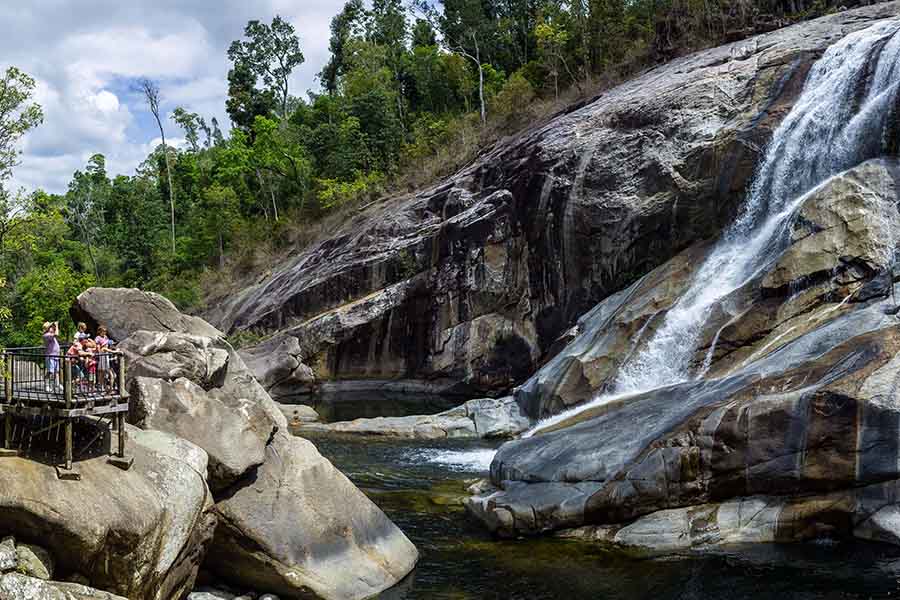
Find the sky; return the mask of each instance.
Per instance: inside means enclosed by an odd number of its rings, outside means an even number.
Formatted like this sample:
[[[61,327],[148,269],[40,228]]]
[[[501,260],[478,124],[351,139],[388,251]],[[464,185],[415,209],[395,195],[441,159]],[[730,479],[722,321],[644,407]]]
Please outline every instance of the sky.
[[[277,13],[295,26],[306,61],[295,70],[291,83],[291,95],[305,96],[307,90],[319,88],[316,75],[327,61],[330,18],[341,9],[343,0],[25,0],[0,2],[0,20],[4,31],[0,39],[0,67],[17,66],[38,80],[35,98],[44,108],[44,123],[23,138],[21,164],[15,169],[12,187],[63,193],[75,169],[83,168],[91,154],[104,153],[110,174],[130,174],[160,141],[158,128],[135,84],[144,77],[157,81],[161,92],[161,107],[168,117],[177,105],[210,119],[214,115],[225,130],[229,122],[224,109],[227,90],[227,48],[232,40],[239,39],[248,20],[270,21]],[[168,142],[182,143],[180,130],[169,117],[164,124]]]

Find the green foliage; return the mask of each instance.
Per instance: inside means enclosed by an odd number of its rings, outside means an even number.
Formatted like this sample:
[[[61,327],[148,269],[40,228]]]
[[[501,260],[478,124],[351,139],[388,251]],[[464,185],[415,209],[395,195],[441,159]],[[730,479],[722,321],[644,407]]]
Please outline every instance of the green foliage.
[[[332,179],[316,179],[319,201],[324,208],[331,209],[359,200],[365,197],[373,197],[384,191],[384,175],[376,171],[365,173],[359,173],[352,181],[340,181]]]
[[[25,73],[14,67],[8,67],[0,79],[0,187],[11,176],[12,170],[17,162],[20,151],[18,142],[25,133],[42,122],[43,112],[40,105],[31,101],[35,86],[35,80]]]
[[[231,283],[269,266],[273,256],[290,246],[307,242],[354,207],[402,187],[414,188],[461,167],[487,144],[561,108],[561,102],[584,96],[660,60],[752,31],[758,23],[785,22],[834,10],[838,0],[440,0],[414,0],[411,14],[404,0],[349,0],[331,22],[330,59],[319,75],[325,92],[302,99],[291,97],[287,81],[304,59],[294,28],[279,16],[267,24],[253,19],[229,48],[227,111],[233,125],[226,137],[216,122],[181,106],[170,114],[187,141],[187,148],[156,147],[132,176],[110,176],[103,155],[94,155],[72,178],[65,195],[11,193],[4,188],[18,159],[20,138],[42,120],[41,108],[31,100],[36,81],[12,66],[0,78],[0,343],[32,344],[38,341],[40,322],[58,319],[64,325],[71,300],[89,284],[136,286],[164,293],[183,309],[202,305],[212,287],[227,295]],[[157,85],[147,82],[151,108],[161,115]],[[414,257],[400,256],[399,270],[415,272]]]
[[[291,72],[305,60],[300,48],[299,41],[291,24],[276,14],[270,25],[252,19],[245,28],[244,33],[246,40],[235,40],[228,49],[228,57],[236,66],[245,68],[256,77],[261,78],[267,90],[277,101],[282,117],[286,116],[289,97],[289,89],[288,84]]]
[[[70,266],[61,261],[55,261],[48,265],[35,268],[17,281],[15,288],[17,302],[15,309],[17,327],[8,336],[10,345],[34,345],[40,338],[42,331],[41,326],[44,321],[59,321],[63,336],[68,337],[72,334],[71,324],[68,316],[71,305],[78,294],[95,283],[93,276],[87,273],[79,273]]]

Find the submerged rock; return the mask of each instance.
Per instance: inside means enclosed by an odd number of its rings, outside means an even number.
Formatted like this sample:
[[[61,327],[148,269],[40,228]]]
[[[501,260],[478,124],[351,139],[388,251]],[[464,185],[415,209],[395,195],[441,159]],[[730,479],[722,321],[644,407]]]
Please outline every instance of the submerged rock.
[[[296,429],[301,432],[326,432],[421,439],[462,438],[492,438],[511,437],[527,429],[531,422],[511,396],[499,399],[490,398],[471,400],[460,406],[434,415],[416,415],[400,417],[386,417],[362,418],[345,422],[323,423],[299,423]]]

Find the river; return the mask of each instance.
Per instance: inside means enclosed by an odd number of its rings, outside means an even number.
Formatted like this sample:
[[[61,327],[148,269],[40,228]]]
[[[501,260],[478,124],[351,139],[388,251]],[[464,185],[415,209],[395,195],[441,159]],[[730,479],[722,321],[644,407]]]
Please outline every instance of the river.
[[[900,548],[853,542],[836,542],[783,545],[762,545],[651,559],[635,557],[594,544],[551,538],[505,541],[495,540],[467,516],[461,502],[470,483],[485,476],[496,444],[477,441],[411,441],[349,436],[318,435],[310,437],[321,451],[396,522],[417,546],[422,557],[415,571],[399,585],[380,597],[386,600],[565,599],[717,599],[822,598],[859,599],[900,597]],[[342,417],[350,416],[351,406],[340,410]]]

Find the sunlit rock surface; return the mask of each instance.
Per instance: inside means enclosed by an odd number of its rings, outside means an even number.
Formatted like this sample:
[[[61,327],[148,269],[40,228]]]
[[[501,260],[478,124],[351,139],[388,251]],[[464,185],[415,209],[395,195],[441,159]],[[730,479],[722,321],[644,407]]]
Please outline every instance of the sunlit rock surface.
[[[139,431],[133,438],[158,448],[158,429],[181,437],[180,443],[198,445],[208,456],[208,463],[185,451],[183,457],[209,478],[213,492],[207,512],[220,522],[208,552],[205,544],[193,564],[200,563],[223,580],[240,586],[279,593],[287,597],[370,598],[395,584],[413,569],[419,555],[411,542],[377,507],[307,441],[289,436],[284,413],[250,372],[238,353],[213,328],[200,319],[182,315],[165,298],[135,290],[91,288],[78,297],[72,314],[89,314],[95,322],[115,322],[119,331],[130,334],[120,345],[133,369],[127,374],[135,424],[151,431]],[[152,518],[153,512],[135,507],[135,523]],[[111,318],[104,314],[105,306],[129,311]],[[148,314],[161,325],[149,330]],[[119,569],[119,577],[133,576]],[[197,528],[183,527],[188,534]]]

